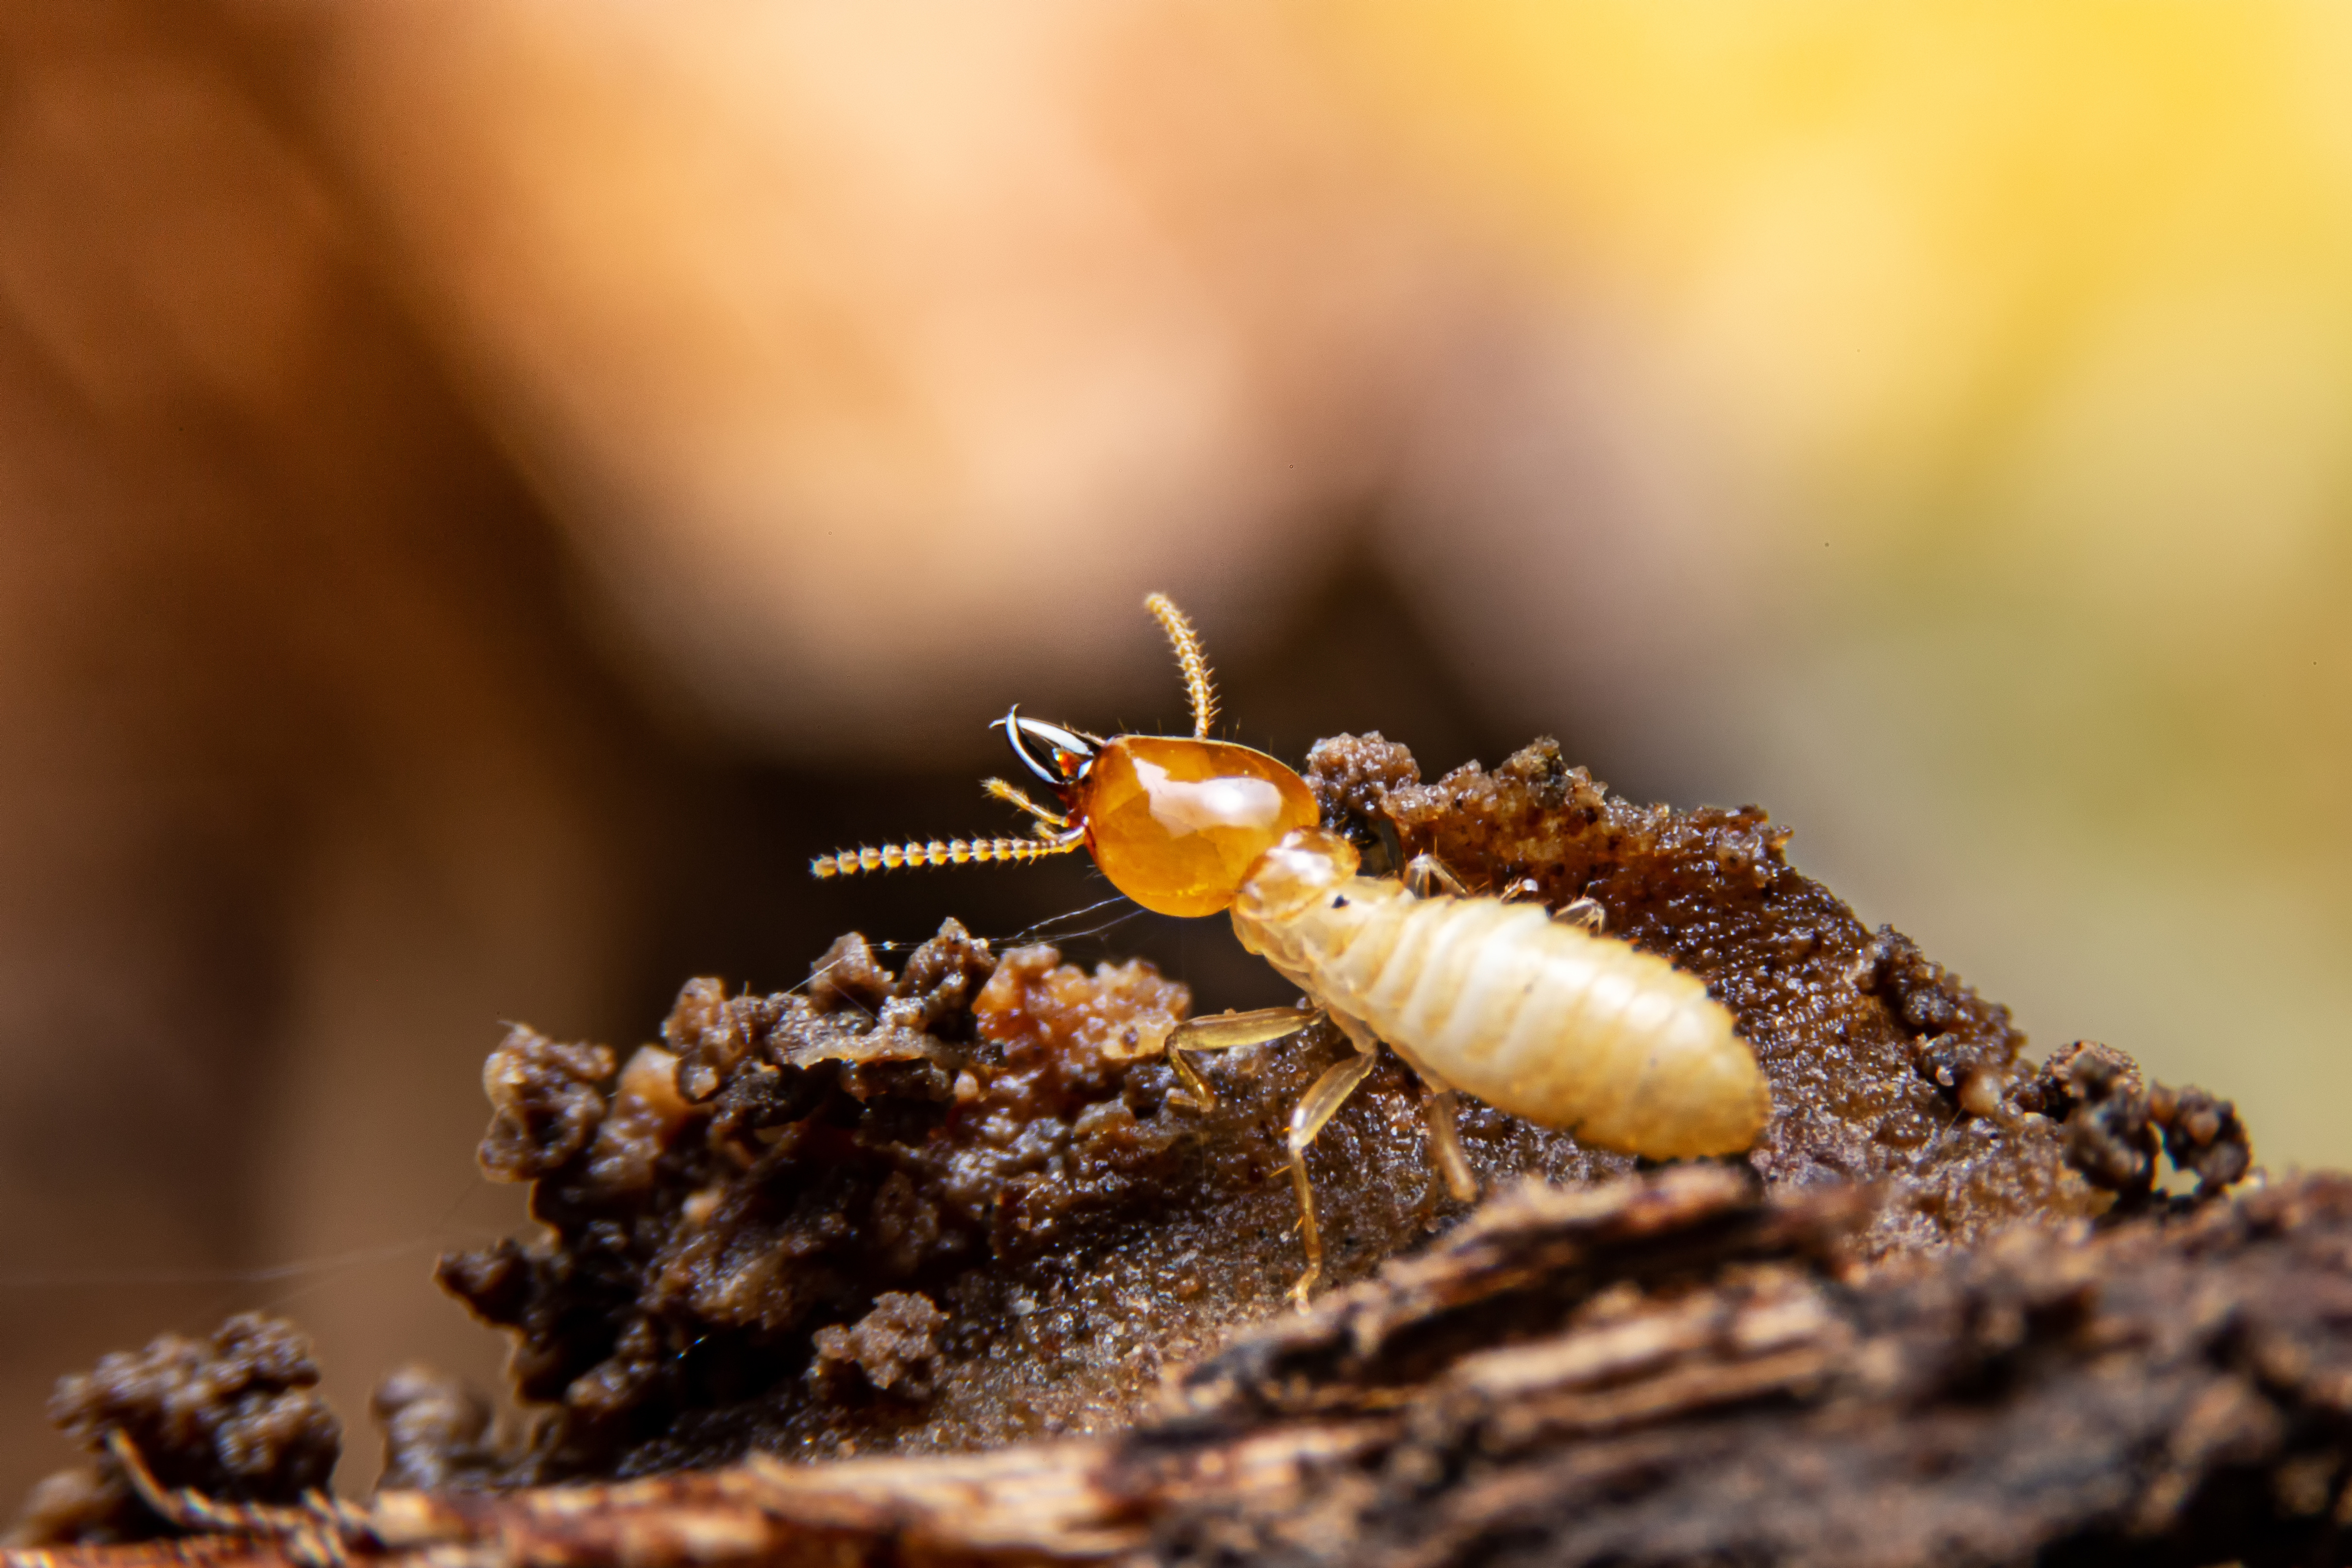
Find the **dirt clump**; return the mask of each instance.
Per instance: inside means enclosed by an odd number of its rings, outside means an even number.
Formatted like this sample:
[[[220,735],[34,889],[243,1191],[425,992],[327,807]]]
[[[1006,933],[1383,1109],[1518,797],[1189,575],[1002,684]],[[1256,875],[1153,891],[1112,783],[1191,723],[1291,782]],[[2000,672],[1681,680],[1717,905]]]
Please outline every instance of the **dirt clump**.
[[[384,1437],[384,1463],[377,1483],[380,1490],[478,1490],[499,1484],[510,1461],[495,1439],[490,1402],[462,1380],[427,1366],[413,1365],[399,1369],[381,1380],[371,1399],[371,1411]]]
[[[2119,1208],[2145,1207],[2154,1195],[2159,1148],[2179,1172],[2197,1177],[2197,1197],[2209,1197],[2244,1177],[2252,1163],[2251,1140],[2232,1103],[2194,1087],[2179,1088],[2147,1082],[2137,1062],[2124,1053],[2095,1041],[2075,1041],[2054,1054],[2017,1088],[2017,1103],[2064,1125],[2068,1161],[2090,1182],[2116,1195]]]
[[[340,1454],[341,1427],[315,1389],[320,1375],[305,1337],[282,1320],[250,1312],[230,1318],[206,1341],[163,1333],[140,1351],[110,1354],[90,1371],[61,1378],[48,1408],[52,1422],[93,1456],[89,1467],[61,1472],[37,1485],[8,1537],[7,1545],[133,1541],[170,1532],[167,1523],[143,1503],[108,1439],[119,1433],[161,1488],[191,1489],[224,1502],[289,1504],[328,1483]]]
[[[838,1382],[855,1372],[871,1390],[911,1400],[929,1399],[939,1352],[933,1334],[946,1321],[944,1314],[926,1297],[918,1293],[887,1292],[877,1298],[874,1309],[850,1327],[830,1326],[817,1330],[813,1337],[814,1355],[808,1376],[816,1383]]]

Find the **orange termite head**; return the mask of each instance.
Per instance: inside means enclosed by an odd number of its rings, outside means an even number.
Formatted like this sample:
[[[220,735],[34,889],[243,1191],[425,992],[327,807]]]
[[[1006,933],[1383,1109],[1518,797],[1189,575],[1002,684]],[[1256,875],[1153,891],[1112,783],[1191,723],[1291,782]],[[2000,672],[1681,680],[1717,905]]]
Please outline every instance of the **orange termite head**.
[[[1182,737],[1120,736],[1105,742],[1066,793],[1072,820],[1105,876],[1128,898],[1158,913],[1191,916],[1218,914],[1231,904],[1252,863],[1294,829],[1314,826],[1320,819],[1317,802],[1300,775],[1276,758],[1239,744]]]
[[[1086,846],[1107,878],[1126,896],[1154,912],[1187,916],[1214,915],[1231,904],[1251,864],[1294,829],[1313,827],[1320,818],[1316,800],[1300,775],[1273,757],[1245,747],[1206,737],[1215,702],[1205,659],[1189,622],[1160,594],[1145,602],[1169,632],[1185,677],[1196,723],[1194,737],[1122,735],[1107,739],[1020,716],[1017,705],[991,727],[1002,728],[1023,768],[1055,791],[1067,815],[1047,812],[1000,780],[989,780],[989,792],[1029,810],[1052,835],[1035,840],[952,841],[847,852],[818,859],[811,868],[820,877],[899,865],[1030,859]]]
[[[1244,746],[1213,739],[1125,735],[1106,739],[1020,716],[1017,705],[992,727],[1001,727],[1022,766],[1055,789],[1066,808],[1068,828],[1079,833],[1105,876],[1127,896],[1154,912],[1188,916],[1217,914],[1231,904],[1250,864],[1295,828],[1313,826],[1320,817],[1315,800],[1298,774],[1277,759]]]

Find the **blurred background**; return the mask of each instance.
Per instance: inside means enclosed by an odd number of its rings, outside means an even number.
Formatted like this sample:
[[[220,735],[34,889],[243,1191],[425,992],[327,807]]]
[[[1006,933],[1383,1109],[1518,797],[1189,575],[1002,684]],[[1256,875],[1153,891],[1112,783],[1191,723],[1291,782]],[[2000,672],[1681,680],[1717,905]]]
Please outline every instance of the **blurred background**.
[[[56,1375],[246,1304],[288,1311],[313,1333],[350,1435],[346,1485],[374,1473],[366,1390],[411,1357],[496,1381],[504,1347],[429,1285],[438,1249],[520,1226],[518,1195],[476,1179],[479,1062],[508,1019],[625,1045],[650,1037],[684,977],[789,985],[839,929],[915,940],[951,912],[1001,940],[1062,915],[1074,957],[1150,952],[1215,1007],[1282,999],[1218,926],[1081,913],[1108,889],[1072,862],[814,886],[805,859],[842,842],[1011,829],[974,780],[1004,766],[984,723],[1010,703],[1098,730],[1181,726],[1179,684],[1139,597],[1164,588],[1195,614],[1223,675],[1231,735],[1296,758],[1318,735],[1375,727],[1413,747],[1428,777],[1549,732],[1621,792],[1682,804],[1760,802],[1793,829],[1796,862],[2017,1010],[2040,1051],[2087,1036],[2238,1099],[2273,1168],[2352,1155],[2342,954],[2352,923],[2352,14],[2321,5],[1793,3],[1748,10],[1576,3],[875,0],[855,7],[728,0],[94,0],[0,10],[0,1495],[68,1459],[37,1409]]]

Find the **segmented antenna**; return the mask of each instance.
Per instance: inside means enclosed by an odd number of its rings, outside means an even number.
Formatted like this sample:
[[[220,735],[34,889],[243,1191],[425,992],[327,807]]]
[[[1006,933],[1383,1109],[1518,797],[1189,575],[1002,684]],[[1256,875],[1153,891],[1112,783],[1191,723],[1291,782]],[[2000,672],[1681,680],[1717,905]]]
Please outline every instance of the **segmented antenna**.
[[[1003,838],[971,841],[958,839],[845,850],[814,859],[811,863],[811,873],[819,880],[889,869],[1000,862],[1027,862],[1070,852],[1084,844],[1083,833],[1075,832],[1052,838],[1025,840]]]
[[[1199,637],[1188,618],[1166,595],[1155,592],[1146,598],[1145,606],[1159,621],[1173,646],[1186,685],[1194,720],[1196,738],[1208,739],[1216,711],[1215,689]]]

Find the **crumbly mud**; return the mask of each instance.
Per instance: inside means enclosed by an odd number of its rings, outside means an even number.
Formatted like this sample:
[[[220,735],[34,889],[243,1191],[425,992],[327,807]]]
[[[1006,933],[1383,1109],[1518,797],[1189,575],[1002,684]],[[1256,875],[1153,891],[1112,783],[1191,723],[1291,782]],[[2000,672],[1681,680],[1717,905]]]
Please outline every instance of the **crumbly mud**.
[[[90,1466],[55,1474],[36,1487],[5,1543],[14,1545],[137,1541],[169,1531],[164,1521],[143,1504],[107,1439],[112,1434],[126,1441],[157,1484],[167,1490],[191,1489],[225,1502],[291,1504],[308,1490],[325,1487],[340,1455],[341,1427],[314,1389],[320,1376],[306,1339],[289,1323],[258,1312],[233,1316],[207,1340],[162,1334],[142,1351],[110,1354],[90,1372],[61,1378],[47,1413],[59,1428],[93,1456]]]
[[[1349,1047],[1328,1027],[1206,1060],[1216,1105],[1193,1104],[1165,1062],[1164,1040],[1192,998],[1142,962],[1079,970],[1043,946],[996,954],[950,919],[895,971],[855,934],[839,939],[794,994],[730,997],[715,979],[688,983],[654,1044],[628,1055],[515,1029],[484,1068],[494,1116],[480,1157],[491,1177],[528,1184],[544,1235],[444,1259],[440,1279],[482,1319],[513,1333],[515,1390],[541,1414],[518,1449],[498,1450],[481,1402],[419,1370],[398,1374],[377,1397],[395,1484],[513,1485],[715,1466],[758,1449],[799,1458],[970,1448],[1128,1424],[1159,1400],[1163,1376],[1213,1352],[1235,1326],[1279,1314],[1302,1263],[1282,1141],[1290,1107]],[[1849,1245],[1861,1260],[1973,1242],[2005,1226],[2156,1208],[2158,1152],[2212,1194],[2245,1174],[2250,1145],[2228,1102],[2146,1082],[2126,1056],[2085,1043],[2030,1068],[2006,1009],[1984,1000],[1889,928],[1874,933],[1782,856],[1787,835],[1755,810],[1677,811],[1616,801],[1548,741],[1424,785],[1408,752],[1374,735],[1318,744],[1307,774],[1330,825],[1356,839],[1376,873],[1431,852],[1473,890],[1602,906],[1610,933],[1674,959],[1732,1009],[1772,1084],[1773,1119],[1743,1167],[1767,1190],[1872,1183],[1871,1220]],[[1448,1228],[1465,1213],[1428,1166],[1419,1082],[1386,1058],[1310,1152],[1332,1290]],[[1636,1162],[1470,1103],[1460,1122],[1469,1164],[1489,1189],[1531,1175],[1568,1186],[1632,1172]]]

